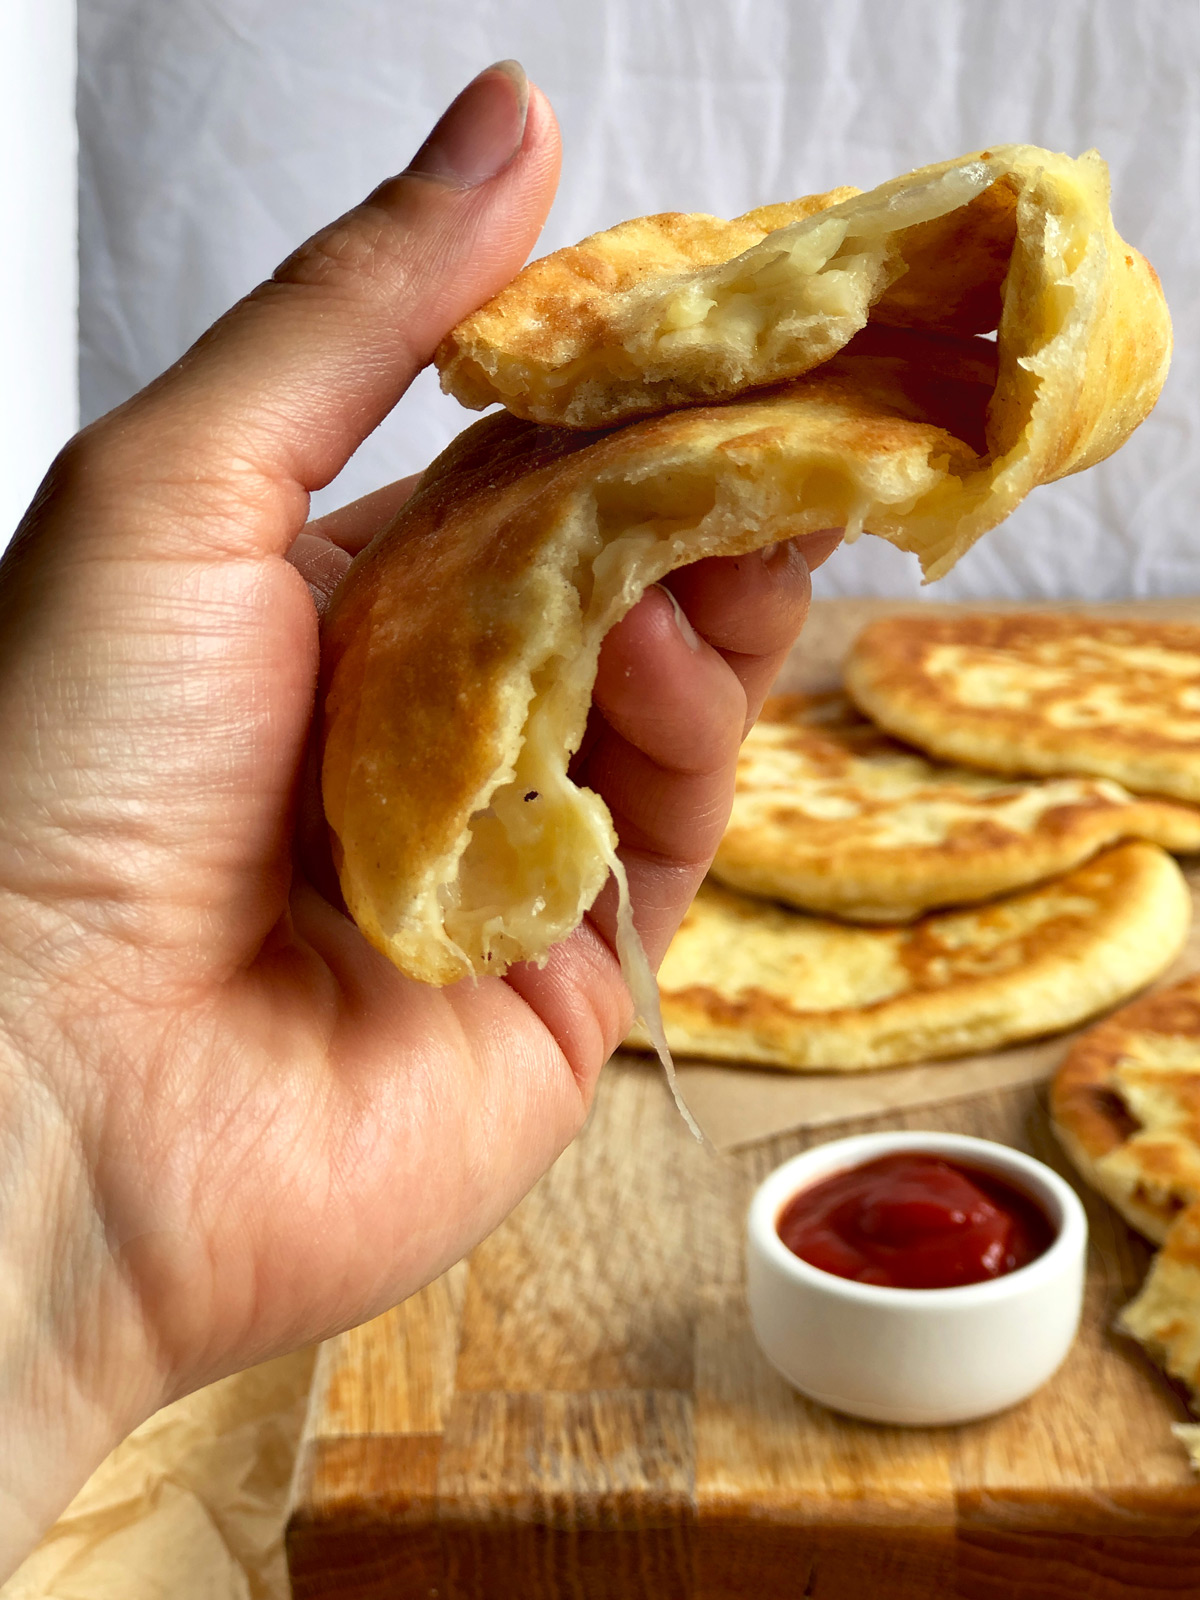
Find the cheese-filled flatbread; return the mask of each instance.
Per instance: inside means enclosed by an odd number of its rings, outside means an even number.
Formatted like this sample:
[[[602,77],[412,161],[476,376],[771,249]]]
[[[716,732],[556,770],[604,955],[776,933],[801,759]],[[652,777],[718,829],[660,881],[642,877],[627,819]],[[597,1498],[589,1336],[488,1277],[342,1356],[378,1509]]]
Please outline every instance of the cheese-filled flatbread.
[[[997,340],[974,337],[979,314],[949,311],[931,328],[902,308],[888,325],[869,326],[805,377],[716,406],[693,407],[602,432],[573,432],[497,414],[471,427],[434,464],[396,520],[355,563],[326,620],[323,791],[345,901],[366,935],[409,975],[431,984],[505,970],[512,961],[539,959],[580,922],[616,861],[612,822],[602,801],[567,777],[567,762],[582,738],[602,635],[667,571],[709,555],[733,555],[825,527],[870,531],[919,556],[927,576],[937,576],[1038,483],[1080,468],[1112,451],[1150,409],[1167,366],[1170,328],[1153,273],[1112,234],[1103,164],[1091,160],[1064,173],[1040,155],[1041,167],[988,166],[982,157],[930,181],[939,194],[1013,193],[1013,242],[1000,272],[984,273],[992,303],[1003,300]],[[952,272],[946,239],[935,231],[920,245],[933,281]],[[914,225],[903,182],[877,202]],[[976,302],[947,290],[946,307]]]
[[[1074,1026],[1121,1000],[1160,974],[1180,950],[1190,921],[1190,897],[1180,870],[1169,856],[1153,845],[1130,842],[1047,884],[968,910],[934,913],[903,927],[859,927],[798,913],[709,884],[702,888],[663,961],[658,978],[669,1048],[678,1055],[806,1070],[858,1070],[966,1054]]]
[[[323,796],[346,904],[367,936],[411,976],[434,983],[505,970],[512,961],[538,958],[576,927],[614,866],[616,839],[600,797],[573,784],[566,768],[583,735],[602,638],[652,582],[680,565],[711,555],[734,555],[784,539],[862,519],[874,532],[904,542],[914,509],[975,457],[950,429],[957,401],[942,394],[926,409],[890,403],[877,392],[870,359],[847,353],[811,376],[754,398],[686,410],[596,435],[542,427],[500,413],[475,424],[434,463],[391,527],[357,559],[334,599],[325,624]]]
[[[740,751],[732,814],[711,871],[724,884],[806,909],[858,921],[907,921],[932,907],[980,901],[1065,872],[1122,838],[1142,838],[1176,851],[1200,851],[1200,808],[1134,796],[1110,780],[1093,778],[1007,779],[936,762],[889,737],[859,712],[843,692],[782,695],[769,699]]]
[[[846,686],[861,710],[887,730],[937,757],[1003,773],[1084,773],[1109,778],[1136,792],[1200,803],[1200,627],[1179,622],[1112,619],[1060,613],[975,613],[952,617],[897,616],[872,623],[856,640],[846,665]]]
[[[1049,1109],[1056,1134],[1079,1171],[1140,1231],[1161,1244],[1181,1211],[1200,1198],[1200,979],[1199,975],[1136,1000],[1091,1029],[1075,1042],[1055,1075]]]
[[[1161,380],[1170,340],[1157,280],[1141,256],[1117,236],[1110,219],[1108,170],[1094,151],[1076,160],[1035,147],[1009,144],[908,173],[866,193],[844,189],[754,211],[734,220],[673,213],[635,219],[535,262],[448,336],[436,355],[444,388],[473,409],[499,403],[531,420],[590,429],[686,404],[707,403],[803,374],[828,359],[867,324],[910,327],[968,339],[997,331],[1006,398],[996,405],[994,453],[1014,442],[1034,408],[1058,414],[1051,431],[1076,425],[1068,412],[1082,402],[1081,431],[1091,431],[1090,414],[1119,400],[1143,416]],[[1136,349],[1121,324],[1143,328],[1150,347]]]

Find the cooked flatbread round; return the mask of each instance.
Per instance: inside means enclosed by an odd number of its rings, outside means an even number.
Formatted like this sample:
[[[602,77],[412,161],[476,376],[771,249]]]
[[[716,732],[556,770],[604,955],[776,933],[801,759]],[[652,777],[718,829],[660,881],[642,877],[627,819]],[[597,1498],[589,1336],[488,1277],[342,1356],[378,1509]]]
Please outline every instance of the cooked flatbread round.
[[[1049,884],[968,910],[931,914],[906,927],[855,927],[786,910],[712,885],[704,886],[664,959],[658,980],[667,1037],[673,1053],[799,1069],[850,1071],[965,1054],[1068,1028],[1116,1003],[1160,974],[1179,951],[1190,921],[1190,895],[1176,862],[1156,846],[1138,842],[1115,847]]]
[[[1200,1400],[1200,1204],[1193,1204],[1180,1213],[1167,1232],[1161,1250],[1155,1257],[1138,1296],[1120,1314],[1117,1326],[1140,1341],[1169,1375],[1182,1381],[1190,1391],[1194,1407]],[[1184,1438],[1195,1463],[1194,1430],[1172,1429]]]
[[[866,628],[854,644],[846,666],[846,686],[860,708],[888,731],[943,759],[1003,773],[1085,773],[1110,778],[1136,792],[1200,803],[1200,627],[1174,622],[1115,620],[1064,614],[973,614],[947,618],[908,615],[880,620]]]
[[[1140,1232],[1161,1243],[1183,1208],[1200,1198],[1200,980],[1200,975],[1135,1001],[1086,1032],[1071,1048],[1053,1080],[1050,1107],[1054,1130],[1078,1169]]]
[[[1117,840],[1138,837],[1178,851],[1200,851],[1200,808],[1133,796],[1109,779],[1071,778],[1008,780],[934,762],[883,734],[840,692],[783,695],[769,699],[740,753],[732,815],[711,872],[725,884],[807,909],[860,921],[905,921],[934,906],[975,903],[1066,872]]]
[[[1069,433],[1077,401],[1085,432],[1096,404],[1108,409],[1119,392],[1141,419],[1158,392],[1169,348],[1169,329],[1154,271],[1112,228],[1107,167],[1093,151],[1076,160],[1038,148],[1011,144],[914,171],[864,194],[845,189],[750,213],[729,223],[707,215],[668,214],[636,219],[537,261],[446,338],[436,356],[445,389],[476,410],[498,402],[530,420],[590,428],[681,405],[709,402],[808,372],[846,344],[869,321],[969,337],[997,330],[1004,394],[992,416],[991,452],[1005,454],[1034,410],[1054,411]],[[1074,442],[1058,439],[1063,472]]]

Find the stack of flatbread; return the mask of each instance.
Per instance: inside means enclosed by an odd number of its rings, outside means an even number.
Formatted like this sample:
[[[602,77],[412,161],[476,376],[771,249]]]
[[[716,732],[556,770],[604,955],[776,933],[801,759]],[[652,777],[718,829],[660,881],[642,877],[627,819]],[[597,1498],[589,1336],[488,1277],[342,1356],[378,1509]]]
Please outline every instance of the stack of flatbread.
[[[858,704],[901,739],[915,741],[942,761],[960,762],[975,784],[1003,785],[1003,778],[984,779],[977,769],[1042,775],[1023,782],[1042,798],[1029,810],[1025,859],[1034,871],[1044,872],[1046,823],[1064,858],[1124,832],[1172,850],[1194,850],[1200,788],[1200,628],[1180,623],[1091,619],[1059,615],[995,616],[931,621],[900,618],[875,624],[862,635],[848,662],[847,680]],[[1141,1292],[1122,1314],[1119,1323],[1200,1403],[1200,974],[1129,1003],[1076,1039],[1053,1080],[1050,1109],[1054,1130],[1079,1171],[1137,1229],[1160,1246]],[[1200,1466],[1200,1429],[1183,1429],[1186,1444]],[[1055,823],[1056,791],[1067,802]],[[1061,787],[1079,784],[1073,802]],[[1095,861],[1121,854],[1108,848]]]
[[[849,655],[844,691],[775,697],[742,748],[732,817],[710,876],[663,963],[659,979],[668,1041],[680,1054],[804,1069],[851,1070],[962,1055],[1072,1028],[1128,998],[1165,971],[1184,943],[1191,915],[1189,890],[1171,853],[1200,852],[1200,627],[1050,614],[974,614],[955,617],[896,616],[866,628]]]

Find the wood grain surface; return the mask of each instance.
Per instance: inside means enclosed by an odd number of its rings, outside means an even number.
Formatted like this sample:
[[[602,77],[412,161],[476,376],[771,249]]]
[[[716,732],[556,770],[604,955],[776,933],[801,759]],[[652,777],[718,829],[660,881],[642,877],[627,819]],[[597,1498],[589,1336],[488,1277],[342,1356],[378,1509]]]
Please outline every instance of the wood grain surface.
[[[1169,1426],[1187,1416],[1180,1398],[1134,1344],[1111,1333],[1113,1316],[1142,1280],[1149,1250],[1103,1202],[1081,1188],[1092,1231],[1084,1326],[1065,1366],[1038,1395],[1003,1416],[951,1429],[897,1429],[844,1419],[797,1395],[763,1360],[750,1333],[742,1286],[742,1230],[750,1193],[771,1168],[812,1142],[881,1127],[945,1129],[994,1138],[1030,1152],[1071,1177],[1049,1131],[1039,1088],[1024,1086],[949,1105],[867,1117],[720,1155],[693,1142],[654,1066],[619,1057],[606,1069],[586,1131],[516,1210],[470,1257],[410,1301],[322,1348],[294,1489],[287,1543],[295,1600],[775,1600],[925,1600],[946,1595],[971,1600],[1200,1600],[1200,1489]],[[856,611],[821,617],[832,659]]]

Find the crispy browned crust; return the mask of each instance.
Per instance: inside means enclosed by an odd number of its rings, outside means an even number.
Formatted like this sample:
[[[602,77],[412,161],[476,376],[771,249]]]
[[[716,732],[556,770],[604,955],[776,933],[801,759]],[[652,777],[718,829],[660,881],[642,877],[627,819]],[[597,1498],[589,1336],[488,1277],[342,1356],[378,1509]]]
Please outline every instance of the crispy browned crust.
[[[633,220],[531,264],[507,288],[452,331],[436,353],[444,387],[474,409],[501,402],[516,414],[562,426],[595,427],[667,407],[711,402],[810,371],[870,322],[966,336],[997,331],[1001,379],[988,423],[991,455],[1006,456],[1028,429],[1034,409],[1053,414],[1052,436],[1036,437],[1031,485],[1089,465],[1112,451],[1149,411],[1164,380],[1171,330],[1153,268],[1115,232],[1108,212],[1108,171],[1093,151],[1076,160],[1029,146],[1003,146],[917,170],[865,194],[841,189],[732,220],[673,213]],[[799,230],[821,228],[832,214],[870,232],[880,261],[854,314],[831,315],[827,329],[775,350],[760,336],[756,353],[734,352],[717,339],[703,350],[671,346],[669,358],[643,348],[666,296],[692,281],[708,283],[724,263],[769,261]],[[910,197],[972,171],[987,172],[991,184],[937,217],[907,226],[885,220]]]
[[[323,789],[346,901],[365,932],[411,974],[436,983],[464,976],[473,968],[447,948],[437,948],[432,892],[454,878],[475,814],[487,807],[496,784],[517,759],[539,673],[563,681],[576,661],[582,673],[562,730],[562,765],[582,735],[601,635],[585,636],[598,556],[627,535],[641,541],[602,624],[610,627],[648,585],[673,568],[711,554],[733,554],[846,521],[857,510],[885,536],[903,537],[904,518],[891,510],[936,487],[944,471],[930,462],[968,464],[972,455],[901,388],[855,381],[856,355],[847,352],[829,371],[724,407],[686,410],[613,431],[589,434],[539,427],[500,413],[469,428],[434,464],[392,526],[356,561],[326,620]],[[928,409],[947,416],[967,383],[933,391]],[[540,864],[551,878],[580,867],[566,846]],[[889,340],[921,342],[923,336],[891,331]]]
[[[659,971],[662,1012],[671,1049],[681,1055],[781,1066],[794,1070],[857,1070],[964,1055],[1079,1025],[1157,977],[1177,955],[1191,915],[1187,890],[1177,864],[1153,845],[1133,843],[1115,847],[1051,883],[964,911],[933,913],[906,927],[854,927],[806,916],[706,884],[686,918]],[[888,975],[883,994],[873,999],[883,971]]]
[[[713,876],[731,886],[821,913],[872,922],[903,922],[935,906],[975,903],[1070,870],[1106,846],[1127,838],[1142,838],[1176,851],[1200,851],[1200,808],[1131,795],[1105,780],[1078,778],[1017,780],[985,777],[962,768],[937,764],[894,740],[858,712],[845,695],[837,691],[816,695],[782,695],[770,698],[740,753],[733,812],[713,865]]]
[[[1151,1189],[1168,1183],[1173,1175],[1170,1153],[1150,1144],[1145,1153],[1146,1188],[1107,1176],[1101,1162],[1126,1144],[1141,1126],[1123,1101],[1117,1085],[1116,1068],[1129,1056],[1137,1035],[1147,1033],[1200,1040],[1200,975],[1133,1001],[1087,1031],[1071,1048],[1051,1082],[1050,1113],[1055,1132],[1082,1174],[1109,1199],[1136,1228],[1161,1244],[1187,1200],[1178,1194],[1166,1200]],[[1200,1118],[1191,1135],[1200,1146]],[[1200,1094],[1200,1071],[1196,1087]]]
[[[1075,614],[975,613],[968,617],[896,616],[873,623],[856,640],[846,666],[846,686],[860,708],[889,732],[942,759],[1001,773],[1087,773],[1112,779],[1135,791],[1200,802],[1200,627],[1183,623],[1092,618]],[[968,671],[1012,673],[1020,700],[1011,704],[985,704],[964,685]],[[1169,652],[1171,671],[1160,670],[1140,652]]]

